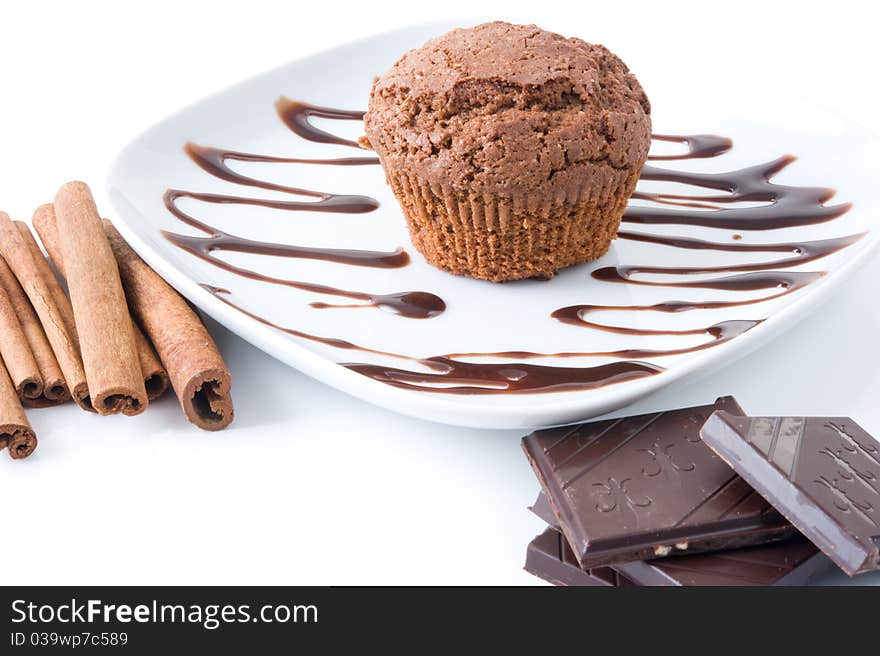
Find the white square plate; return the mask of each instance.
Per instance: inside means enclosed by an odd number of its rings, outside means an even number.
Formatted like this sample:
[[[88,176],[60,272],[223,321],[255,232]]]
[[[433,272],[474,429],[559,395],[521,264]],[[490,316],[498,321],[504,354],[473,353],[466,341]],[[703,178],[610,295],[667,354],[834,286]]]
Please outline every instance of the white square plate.
[[[378,405],[426,419],[476,427],[521,428],[573,422],[608,412],[696,372],[725,365],[800,319],[868,256],[878,239],[872,222],[878,208],[871,188],[877,142],[860,128],[793,98],[756,101],[748,92],[724,96],[722,108],[715,97],[676,79],[641,79],[652,100],[654,130],[660,133],[726,135],[735,147],[718,157],[652,163],[664,168],[701,172],[725,172],[768,162],[790,153],[798,159],[772,178],[780,185],[834,187],[838,194],[828,204],[853,202],[852,210],[830,221],[771,230],[749,230],[689,225],[624,223],[627,232],[713,241],[728,246],[804,242],[865,233],[850,246],[816,260],[773,270],[780,272],[826,272],[792,294],[770,287],[754,290],[628,284],[597,279],[591,273],[605,267],[719,268],[784,259],[798,253],[682,248],[618,238],[602,260],[566,270],[551,280],[495,284],[452,276],[427,265],[410,243],[404,219],[379,166],[336,166],[229,159],[232,170],[277,185],[372,197],[379,207],[367,213],[292,211],[239,202],[205,202],[181,197],[175,206],[198,220],[241,238],[307,248],[385,251],[406,250],[411,263],[399,268],[356,266],[306,257],[282,257],[216,250],[212,254],[239,271],[222,268],[175,245],[164,234],[209,237],[176,218],[162,201],[168,189],[290,203],[313,202],[316,198],[226,181],[197,166],[184,150],[185,143],[281,158],[321,159],[370,156],[349,146],[311,141],[293,133],[275,110],[280,96],[317,105],[353,110],[366,109],[371,81],[405,51],[452,27],[434,24],[398,31],[339,47],[284,66],[226,90],[180,112],[145,132],[124,149],[110,171],[109,185],[119,229],[142,257],[193,303],[246,340],[312,377]],[[423,290],[443,298],[446,310],[430,319],[407,318],[365,302],[241,276],[242,269],[273,277],[373,294]],[[619,333],[552,319],[552,311],[574,305],[643,306],[674,301],[740,301],[774,295],[765,302],[674,312],[616,310],[589,314],[589,321],[631,329]],[[510,352],[607,354],[574,357],[456,356],[457,361],[483,363],[493,382],[445,379],[443,366],[429,368],[417,360],[449,354]],[[633,273],[636,280],[681,284],[750,273],[727,270],[685,274]],[[556,379],[558,372],[536,367],[569,367],[567,378],[581,382],[573,387],[516,393],[500,388]],[[361,122],[312,117],[312,124],[352,140],[362,133]],[[716,195],[728,193],[663,182],[644,182],[639,189],[649,192]],[[749,331],[716,343],[707,328],[731,321],[752,322]],[[582,381],[620,369],[643,375],[589,388]],[[367,350],[303,338],[303,334],[343,340]],[[677,145],[656,142],[654,154],[674,153]],[[759,203],[722,204],[709,203],[736,212]],[[372,377],[343,365],[365,363]],[[318,308],[313,303],[360,307]],[[710,348],[687,350],[708,341]],[[683,351],[662,356],[651,351]]]

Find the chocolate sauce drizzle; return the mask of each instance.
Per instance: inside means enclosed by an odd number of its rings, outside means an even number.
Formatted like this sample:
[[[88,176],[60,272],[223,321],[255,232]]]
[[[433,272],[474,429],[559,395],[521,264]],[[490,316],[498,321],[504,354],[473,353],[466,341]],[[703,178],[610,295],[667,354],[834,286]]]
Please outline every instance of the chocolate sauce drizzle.
[[[590,274],[598,281],[647,286],[722,290],[732,296],[721,300],[692,301],[674,300],[648,305],[573,305],[555,310],[550,317],[564,324],[623,335],[702,337],[695,345],[664,349],[625,348],[616,350],[544,353],[522,350],[451,354],[422,358],[368,348],[343,340],[280,326],[231,302],[228,290],[202,285],[213,295],[256,321],[296,337],[344,350],[368,353],[420,364],[428,371],[353,362],[342,365],[380,382],[405,389],[455,394],[504,394],[582,390],[652,376],[665,370],[661,367],[638,359],[680,355],[714,347],[735,339],[761,323],[762,319],[732,319],[704,327],[680,330],[646,329],[603,324],[589,318],[594,312],[609,311],[676,313],[754,305],[794,293],[825,275],[824,271],[784,271],[831,255],[857,242],[864,234],[809,241],[762,244],[741,243],[742,234],[730,235],[737,243],[620,230],[619,238],[670,248],[740,253],[778,253],[784,256],[761,262],[689,267],[630,265],[597,268]],[[311,302],[314,309],[379,307],[409,318],[430,318],[445,311],[445,302],[431,292],[415,291],[378,294],[334,288],[317,283],[276,278],[227,263],[212,254],[219,250],[285,257],[322,260],[341,265],[392,268],[407,266],[410,257],[401,249],[382,251],[314,248],[255,241],[224,232],[182,211],[176,202],[182,198],[211,203],[252,205],[285,210],[353,214],[369,213],[378,207],[377,201],[366,196],[327,193],[265,181],[236,172],[228,162],[337,166],[378,165],[376,156],[311,159],[262,155],[187,143],[184,150],[194,163],[211,176],[231,183],[301,196],[315,200],[272,200],[170,189],[165,193],[165,206],[176,218],[208,236],[190,236],[167,232],[165,236],[179,247],[227,271],[249,278],[329,296],[353,299],[359,303]],[[714,194],[679,194],[636,191],[632,198],[650,202],[651,206],[630,204],[623,218],[626,223],[682,225],[745,231],[777,230],[831,221],[848,211],[850,204],[825,205],[834,195],[833,189],[776,185],[770,179],[795,161],[793,156],[784,156],[768,163],[720,173],[697,173],[644,166],[641,179],[675,183],[721,192]],[[274,106],[280,119],[296,135],[312,142],[358,147],[357,143],[313,126],[311,117],[361,121],[364,113],[311,105],[281,97]],[[731,150],[733,141],[718,135],[653,135],[654,140],[685,144],[684,153],[649,156],[653,162],[717,157]],[[614,358],[621,361],[592,366],[565,367],[509,362],[470,362],[462,358],[520,360],[547,358]],[[637,277],[642,274],[679,275],[687,278],[664,282]],[[769,290],[771,294],[753,298],[736,298],[735,293]],[[692,279],[691,275],[727,273],[720,277]],[[745,202],[762,205],[742,207],[732,205]]]
[[[582,312],[586,313],[588,307],[595,310],[618,309],[628,310],[641,309],[648,309],[649,306],[622,306],[616,308],[580,305],[555,310],[552,316],[562,322],[580,326],[587,326],[603,331],[631,335],[659,335],[688,336],[692,335],[707,336],[711,339],[692,346],[672,349],[638,349],[634,348],[604,351],[540,353],[528,351],[501,351],[493,353],[463,353],[447,354],[446,358],[481,357],[493,357],[519,359],[526,359],[552,357],[559,358],[611,357],[625,359],[658,357],[684,354],[706,349],[729,341],[743,334],[764,320],[734,320],[722,322],[705,328],[682,330],[656,330],[638,329],[600,324],[581,320]]]
[[[445,302],[437,295],[426,292],[414,291],[377,294],[343,289],[317,283],[279,278],[234,265],[215,256],[214,251],[239,252],[282,257],[329,261],[340,264],[378,268],[399,268],[409,263],[409,255],[401,249],[391,252],[304,247],[251,240],[229,234],[199,221],[180,210],[174,201],[183,196],[211,202],[209,194],[197,194],[168,189],[165,196],[165,204],[169,211],[182,221],[207,233],[207,237],[190,236],[164,231],[164,235],[173,243],[184,250],[226,271],[251,279],[298,289],[309,292],[333,296],[345,297],[366,302],[362,304],[333,305],[312,303],[311,307],[374,307],[387,310],[408,318],[431,318],[445,311]],[[229,197],[224,196],[222,202],[226,202]]]
[[[294,101],[284,97],[280,97],[275,104],[277,114],[288,128],[300,137],[313,142],[359,147],[357,142],[343,138],[315,127],[308,121],[311,116],[337,120],[349,120],[362,121],[365,113],[364,111],[352,111],[318,106],[298,101]]]
[[[796,160],[793,156],[786,155],[770,162],[733,171],[718,173],[695,173],[644,166],[641,176],[642,180],[666,181],[726,192],[722,195],[706,195],[702,196],[652,193],[638,191],[631,197],[663,204],[682,205],[681,201],[691,202],[691,207],[705,207],[711,209],[674,209],[629,205],[622,220],[628,223],[685,225],[751,231],[797,227],[825,222],[841,216],[850,209],[851,204],[824,205],[835,195],[834,189],[778,185],[770,182],[770,178],[786,168]],[[759,206],[730,208],[716,207],[712,204],[730,204],[744,201],[765,203]]]
[[[314,309],[351,309],[369,307],[375,307],[388,310],[405,317],[412,318],[430,318],[445,312],[446,305],[442,298],[432,293],[420,291],[402,292],[397,292],[389,294],[370,294],[325,288],[321,290],[316,289],[319,285],[312,285],[311,291],[317,291],[330,295],[345,296],[359,300],[367,301],[367,304],[331,304],[323,302],[313,302],[308,305]]]
[[[165,231],[164,235],[173,243],[188,252],[227,271],[252,279],[325,295],[344,297],[365,302],[357,304],[333,304],[314,302],[309,305],[316,309],[374,307],[391,311],[403,317],[423,319],[437,316],[445,310],[445,302],[435,294],[422,291],[405,291],[380,294],[343,289],[317,283],[273,277],[230,264],[212,254],[217,250],[292,258],[321,260],[344,265],[399,269],[410,262],[408,253],[399,248],[392,252],[306,247],[253,240],[230,234],[207,224],[180,209],[177,199],[188,198],[208,203],[250,205],[290,211],[310,211],[351,214],[368,213],[380,207],[376,200],[367,196],[329,193],[283,185],[247,176],[232,169],[228,164],[229,160],[257,163],[351,166],[377,165],[380,161],[375,157],[351,157],[327,159],[280,157],[222,149],[188,142],[183,149],[193,162],[210,175],[232,183],[318,199],[314,201],[286,201],[169,189],[164,196],[164,205],[177,219],[209,235],[205,237],[196,237]],[[287,126],[300,136],[312,141],[358,147],[355,142],[342,139],[315,127],[308,121],[311,116],[349,120],[362,120],[363,113],[318,107],[281,98],[276,103],[277,112]]]
[[[179,208],[176,201],[180,198],[190,198],[210,203],[227,203],[264,206],[285,209],[302,205],[296,202],[254,199],[170,189],[165,192],[164,200],[166,208],[181,221],[209,235],[205,237],[190,236],[164,231],[164,236],[180,247],[220,267],[238,273],[235,268],[210,255],[215,251],[228,251],[293,258],[322,260],[347,265],[383,268],[398,268],[408,265],[409,255],[400,248],[390,252],[350,249],[305,247],[253,240],[230,234],[196,219]],[[341,201],[334,210],[322,205],[323,211],[334,211],[340,213],[357,213],[361,210],[357,200],[353,206]],[[360,197],[338,197],[334,198],[364,198]],[[304,203],[308,205],[319,205],[319,203]]]
[[[521,363],[474,363],[433,357],[429,362],[444,368],[440,373],[419,372],[382,365],[348,363],[343,366],[373,379],[393,386],[411,390],[440,392],[450,394],[499,394],[553,392],[596,389],[603,386],[630,381],[659,374],[664,368],[649,363],[631,360],[588,367],[565,367],[536,365]]]
[[[189,198],[208,203],[246,205],[293,211],[308,211],[351,214],[369,213],[378,208],[378,202],[368,196],[332,194],[303,190],[292,192],[319,198],[317,201],[291,201],[264,199],[221,194],[203,193],[172,189],[165,192],[164,201],[167,209],[182,221],[205,232],[215,232],[215,229],[178,209],[175,201],[180,198]]]
[[[519,363],[476,363],[453,360],[446,356],[419,358],[363,347],[348,341],[316,335],[276,324],[239,306],[225,297],[230,294],[228,290],[203,284],[201,286],[223,302],[259,322],[290,335],[336,348],[386,356],[418,363],[434,371],[422,372],[389,366],[360,363],[341,363],[346,368],[392,386],[415,390],[440,392],[450,394],[488,394],[535,393],[592,389],[655,375],[664,371],[663,367],[649,363],[630,360],[589,367],[557,367]]]
[[[764,262],[697,267],[657,267],[644,265],[604,267],[595,270],[590,274],[596,279],[611,282],[624,282],[641,285],[704,288],[744,291],[778,288],[783,289],[782,293],[754,300],[724,303],[721,307],[750,304],[772,299],[798,290],[822,276],[823,272],[796,272],[788,273],[772,271],[762,275],[756,272],[797,266],[828,256],[857,242],[865,233],[821,240],[788,243],[762,244],[720,243],[688,238],[621,232],[618,237],[631,240],[656,244],[678,248],[740,252],[776,252],[791,253],[792,257]],[[653,282],[634,279],[635,274],[664,274],[681,275],[715,273],[720,272],[750,272],[741,275],[695,281],[675,282]],[[694,309],[706,309],[706,303],[694,303]]]
[[[674,282],[661,282],[633,279],[625,267],[604,267],[591,273],[595,279],[611,282],[624,282],[629,284],[649,286],[724,290],[731,291],[753,291],[769,289],[781,289],[785,291],[772,297],[774,298],[798,290],[823,276],[825,272],[753,272],[702,280],[689,280]],[[769,300],[766,296],[763,300]],[[741,301],[734,304],[742,304]],[[697,303],[697,307],[703,307]]]
[[[227,163],[229,160],[245,162],[288,164],[299,164],[345,166],[377,165],[380,161],[374,157],[355,157],[328,159],[287,158],[255,154],[203,146],[188,142],[183,149],[193,162],[212,176],[232,183],[295,194],[322,198],[327,196],[311,190],[286,186],[246,176],[231,169]],[[371,211],[378,206],[375,200],[358,197],[364,200],[365,211]]]
[[[652,134],[652,140],[685,144],[687,148],[686,152],[680,154],[660,155],[649,155],[648,160],[653,161],[667,161],[717,157],[731,150],[733,146],[733,141],[726,137],[711,134],[691,135],[672,135]]]
[[[820,240],[784,243],[762,244],[726,243],[674,236],[669,236],[621,231],[616,236],[621,239],[685,249],[721,251],[747,253],[766,252],[789,253],[791,257],[772,261],[731,265],[696,267],[672,267],[636,266],[617,267],[626,276],[636,273],[667,274],[699,274],[719,272],[757,271],[798,266],[829,256],[859,241],[867,233],[861,233],[835,238]]]
[[[295,329],[279,325],[236,304],[227,298],[232,293],[227,289],[205,284],[200,284],[201,287],[226,304],[252,319],[260,323],[290,335],[296,337],[319,343],[339,349],[348,350],[353,350],[380,355],[408,359],[412,359],[394,353],[363,347],[341,339],[316,335]]]

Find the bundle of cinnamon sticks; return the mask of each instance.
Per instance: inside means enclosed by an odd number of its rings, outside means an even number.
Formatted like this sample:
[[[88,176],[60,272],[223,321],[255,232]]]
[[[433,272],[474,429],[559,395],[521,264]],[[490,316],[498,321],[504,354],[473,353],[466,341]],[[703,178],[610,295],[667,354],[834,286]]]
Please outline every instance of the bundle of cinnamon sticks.
[[[102,415],[138,415],[167,390],[170,382],[188,420],[204,430],[221,430],[232,421],[234,412],[230,394],[231,376],[210,334],[189,304],[130,248],[110,222],[101,219],[87,184],[73,181],[62,186],[52,203],[38,207],[31,221],[56,271],[67,283],[67,292],[26,224],[12,220],[5,212],[0,212],[0,449],[7,448],[12,458],[23,458],[33,453],[38,441],[23,408],[54,406],[72,400],[85,410]]]

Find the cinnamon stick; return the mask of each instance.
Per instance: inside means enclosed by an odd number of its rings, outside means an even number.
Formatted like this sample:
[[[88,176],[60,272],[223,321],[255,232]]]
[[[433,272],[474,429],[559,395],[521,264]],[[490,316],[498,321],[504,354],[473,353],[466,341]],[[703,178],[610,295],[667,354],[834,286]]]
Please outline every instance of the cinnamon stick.
[[[79,342],[76,329],[72,305],[66,293],[36,241],[28,225],[19,221],[13,222],[30,254],[38,274],[42,279],[50,293],[51,300],[63,320],[65,330],[79,354]],[[44,401],[38,399],[24,399],[23,404],[30,407],[44,407],[58,404],[50,400]]]
[[[38,273],[43,280],[50,293],[52,301],[63,319],[65,329],[77,349],[79,348],[72,306],[62,286],[39,247],[29,227],[24,222],[14,221],[15,226],[29,251]],[[31,399],[25,398],[22,403],[28,407],[44,407],[59,404],[51,399]]]
[[[4,259],[0,255],[0,286],[9,299],[39,370],[43,386],[42,396],[32,399],[23,397],[24,405],[53,405],[63,403],[70,399],[70,394],[62,372],[37,315],[15,276]]]
[[[78,339],[72,305],[62,286],[36,241],[28,225],[20,221],[13,221],[15,226],[28,249],[39,274],[42,278],[50,292],[52,300],[62,317],[66,329],[78,345]]]
[[[36,399],[43,394],[43,382],[37,364],[8,294],[4,287],[0,284],[0,355],[6,364],[6,368],[16,392],[20,398]]]
[[[221,430],[233,420],[234,410],[230,395],[231,375],[213,340],[198,316],[184,299],[139,257],[124,240],[111,223],[105,220],[104,228],[117,261],[131,311],[151,340],[168,372],[174,390],[189,421],[204,430]]]
[[[81,182],[71,182],[62,186],[56,195],[54,204],[62,259],[64,264],[86,376],[94,407],[99,414],[117,414],[135,415],[145,411],[148,401],[138,357],[132,322],[128,312],[117,265],[88,186]]]
[[[132,321],[132,326],[135,337],[135,342],[148,400],[152,401],[160,397],[166,392],[169,382],[167,373],[153,347],[136,322]],[[61,250],[54,207],[51,203],[37,207],[32,219],[32,223],[42,242],[51,260],[62,277],[67,277]]]
[[[45,260],[41,258],[35,261],[30,248],[16,227],[5,212],[0,212],[0,253],[6,261],[28,298],[41,323],[72,397],[83,409],[93,410],[84,369],[75,334],[71,334],[59,309],[47,282],[37,262],[45,264]]]
[[[29,456],[35,449],[37,445],[37,438],[24,413],[20,400],[2,359],[0,359],[0,449],[8,448],[10,456],[14,459],[20,459]]]

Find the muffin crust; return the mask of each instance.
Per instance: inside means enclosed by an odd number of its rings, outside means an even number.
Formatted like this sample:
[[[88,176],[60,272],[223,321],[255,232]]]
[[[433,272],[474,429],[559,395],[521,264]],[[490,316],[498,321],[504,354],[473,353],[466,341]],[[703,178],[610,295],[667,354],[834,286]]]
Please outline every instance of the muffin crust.
[[[560,267],[598,257],[606,251],[650,146],[650,106],[644,91],[625,65],[606,48],[527,26],[494,22],[467,29],[457,29],[407,53],[374,84],[365,121],[367,136],[407,216],[414,243],[430,262],[454,272],[494,280],[551,275]]]

